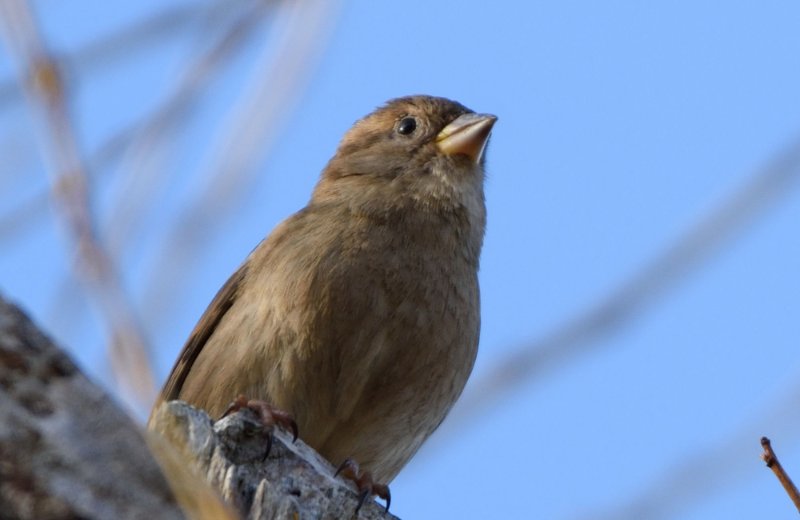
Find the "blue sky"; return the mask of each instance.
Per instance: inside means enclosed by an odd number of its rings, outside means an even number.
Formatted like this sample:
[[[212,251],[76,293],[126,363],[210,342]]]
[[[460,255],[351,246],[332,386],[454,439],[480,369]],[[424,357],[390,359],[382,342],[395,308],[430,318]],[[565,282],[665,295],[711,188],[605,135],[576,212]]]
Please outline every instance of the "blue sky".
[[[279,134],[259,159],[257,179],[217,233],[209,233],[188,270],[190,281],[168,313],[148,312],[147,288],[169,223],[197,190],[215,132],[255,71],[265,37],[259,37],[230,64],[211,92],[196,105],[183,133],[166,137],[171,155],[163,179],[167,187],[142,216],[121,263],[126,284],[138,304],[154,348],[158,375],[164,379],[187,334],[217,289],[256,243],[283,218],[304,205],[322,167],[351,123],[389,98],[418,92],[446,96],[499,117],[488,152],[487,202],[489,221],[480,274],[483,301],[481,351],[471,383],[476,383],[507,359],[606,298],[744,185],[784,148],[800,137],[800,30],[800,6],[795,2],[518,2],[379,2],[359,0],[334,8],[320,34],[327,39],[305,88],[275,122]],[[584,350],[543,368],[484,409],[457,410],[461,419],[435,436],[392,484],[393,510],[403,518],[725,518],[796,518],[790,502],[759,458],[759,436],[770,435],[785,466],[800,479],[800,415],[794,406],[800,394],[800,233],[800,182],[793,183],[695,265],[607,334],[587,340]],[[52,214],[47,212],[18,235],[0,239],[0,292],[21,304],[66,346],[97,380],[108,382],[101,324],[68,277],[71,256]],[[73,108],[84,148],[93,151],[108,135],[163,99],[204,32],[177,31],[175,36],[92,70],[75,63]],[[123,7],[91,2],[38,2],[50,48],[68,51],[144,16],[180,2],[143,2]],[[47,184],[32,135],[35,129],[18,99],[3,109],[0,143],[10,158],[0,170],[0,217]],[[95,183],[95,211],[100,222],[113,215],[123,183],[111,174]],[[0,78],[9,78],[14,70],[6,52],[0,55]]]

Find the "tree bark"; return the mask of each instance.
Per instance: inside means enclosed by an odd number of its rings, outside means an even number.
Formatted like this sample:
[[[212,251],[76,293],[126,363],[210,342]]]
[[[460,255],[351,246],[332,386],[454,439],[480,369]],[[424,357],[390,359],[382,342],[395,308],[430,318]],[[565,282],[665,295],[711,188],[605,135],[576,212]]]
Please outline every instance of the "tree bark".
[[[376,519],[396,519],[371,499],[366,500],[358,515],[354,515],[358,498],[353,486],[340,478],[334,478],[334,467],[300,439],[293,443],[290,434],[277,428],[273,429],[273,440],[270,447],[269,435],[253,412],[245,409],[214,423],[204,411],[196,409],[181,401],[172,401],[160,405],[151,422],[151,426],[194,463],[195,470],[202,474],[243,517],[252,520],[279,519],[339,519],[343,518]]]
[[[356,515],[357,499],[353,485],[333,476],[333,466],[300,440],[293,443],[287,433],[276,429],[270,453],[266,453],[270,432],[265,431],[252,413],[245,409],[214,424],[204,412],[178,401],[161,404],[151,425],[161,435],[145,432],[126,415],[106,393],[87,379],[65,353],[55,346],[21,311],[0,297],[0,519],[30,519],[119,518],[148,520],[190,518],[196,519],[245,518],[254,520],[271,519],[394,519],[370,498]],[[217,496],[198,475],[202,475],[236,512],[222,505]]]
[[[28,519],[123,518],[148,520],[184,518],[167,483],[149,452],[141,429],[101,390],[84,376],[66,354],[60,350],[18,309],[0,298],[0,518]]]

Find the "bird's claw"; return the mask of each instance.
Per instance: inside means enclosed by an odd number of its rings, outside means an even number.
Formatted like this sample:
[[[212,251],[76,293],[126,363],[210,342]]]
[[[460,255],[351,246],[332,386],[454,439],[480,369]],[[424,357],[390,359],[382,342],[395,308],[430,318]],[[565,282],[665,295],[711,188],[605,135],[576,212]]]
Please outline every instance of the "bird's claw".
[[[386,501],[385,509],[388,513],[391,501],[391,496],[389,488],[387,485],[374,482],[371,472],[367,471],[362,473],[357,463],[352,458],[346,458],[340,465],[335,472],[334,477],[340,475],[354,482],[359,493],[359,500],[355,512],[357,513],[370,496],[378,496]]]
[[[291,431],[293,436],[292,441],[296,441],[298,437],[298,428],[296,423],[290,414],[281,410],[275,408],[267,402],[260,400],[252,400],[241,394],[235,400],[230,403],[220,418],[221,419],[244,408],[252,410],[259,418],[262,425],[269,433],[265,458],[269,455],[272,444],[272,430],[277,425],[282,427],[283,429]]]

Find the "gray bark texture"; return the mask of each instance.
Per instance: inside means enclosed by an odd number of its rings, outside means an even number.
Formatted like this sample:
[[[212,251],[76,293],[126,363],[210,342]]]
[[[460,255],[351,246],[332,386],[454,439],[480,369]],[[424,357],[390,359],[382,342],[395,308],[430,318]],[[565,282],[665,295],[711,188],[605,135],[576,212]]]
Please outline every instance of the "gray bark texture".
[[[56,347],[19,309],[0,298],[0,519],[195,519],[236,518],[236,514],[220,505],[216,496],[197,475],[202,475],[244,519],[394,519],[370,498],[356,515],[357,496],[352,484],[333,477],[334,467],[299,439],[294,444],[287,433],[275,428],[273,444],[267,457],[268,435],[252,412],[245,409],[214,424],[207,414],[179,401],[163,403],[155,413],[150,426],[164,438],[143,432],[102,390],[87,379],[65,353]],[[148,446],[148,434],[150,445],[168,477],[164,476]]]
[[[205,412],[194,408],[181,401],[172,401],[160,405],[151,422],[151,427],[194,461],[196,471],[202,474],[244,518],[252,520],[281,519],[334,519],[347,518],[372,519],[396,519],[374,500],[368,499],[356,516],[355,511],[358,498],[353,486],[334,476],[334,467],[300,439],[293,443],[290,434],[275,427],[273,441],[268,455],[269,434],[252,411],[245,409],[214,423]]]
[[[0,298],[0,518],[5,519],[178,519],[183,517],[158,466],[148,451],[142,431],[105,393],[85,377],[67,355],[60,350],[18,309]]]

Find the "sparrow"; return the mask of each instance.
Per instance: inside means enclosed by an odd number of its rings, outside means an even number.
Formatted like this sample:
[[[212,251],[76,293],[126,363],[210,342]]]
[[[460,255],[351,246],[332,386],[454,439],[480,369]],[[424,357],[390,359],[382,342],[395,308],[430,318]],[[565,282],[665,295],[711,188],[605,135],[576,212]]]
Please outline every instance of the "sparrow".
[[[252,252],[218,292],[189,337],[157,401],[181,399],[216,416],[249,405],[281,424],[291,424],[290,413],[304,440],[334,464],[344,461],[339,470],[375,494],[391,481],[439,425],[463,390],[476,358],[480,328],[478,270],[486,220],[484,197],[484,153],[496,116],[476,113],[456,102],[441,97],[411,96],[392,100],[352,125],[323,171],[307,206],[278,225]]]

